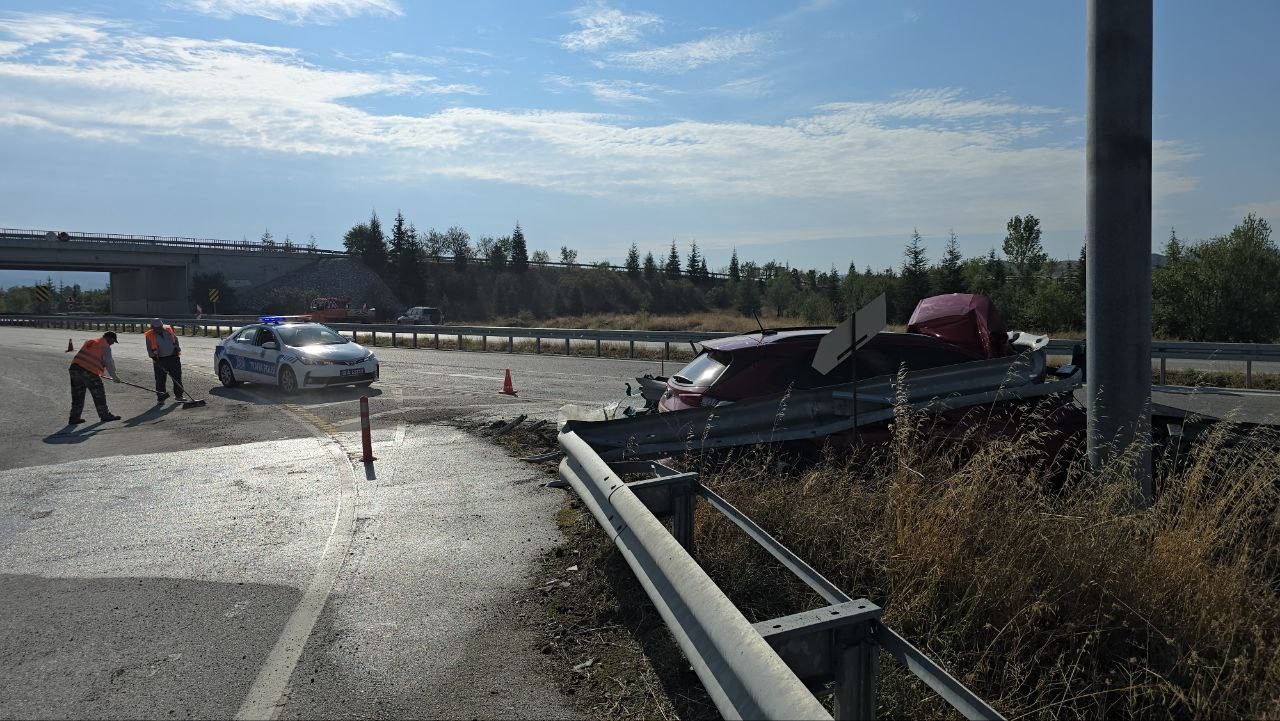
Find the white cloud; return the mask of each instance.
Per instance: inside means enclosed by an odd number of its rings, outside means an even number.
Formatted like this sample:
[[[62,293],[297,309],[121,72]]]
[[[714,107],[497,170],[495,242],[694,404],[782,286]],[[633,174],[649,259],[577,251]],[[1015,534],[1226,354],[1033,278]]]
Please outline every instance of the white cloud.
[[[1241,218],[1250,213],[1255,213],[1259,216],[1280,223],[1280,199],[1268,201],[1248,203],[1248,204],[1234,206],[1231,210],[1233,214]]]
[[[768,96],[772,93],[774,85],[772,81],[764,77],[751,77],[739,79],[722,84],[715,91],[721,94],[732,97],[748,99],[756,99]]]
[[[366,14],[399,16],[403,14],[396,0],[183,0],[178,4],[200,13],[225,19],[237,15],[248,15],[291,24],[328,24]]]
[[[725,34],[669,46],[610,54],[607,59],[615,64],[647,71],[676,74],[690,71],[706,65],[719,63],[735,58],[760,52],[769,43],[769,37],[761,33],[746,32]]]
[[[574,22],[581,28],[577,31],[560,36],[560,41],[563,48],[573,51],[597,51],[613,44],[633,43],[640,39],[645,31],[661,27],[662,21],[658,16],[647,13],[628,14],[600,3],[582,6],[573,12]]]
[[[544,78],[544,86],[549,90],[557,93],[563,90],[579,88],[588,90],[598,101],[613,104],[621,104],[653,101],[652,94],[671,92],[667,89],[651,84],[620,80],[578,80],[562,75],[555,75]]]
[[[0,56],[0,124],[104,142],[150,142],[167,137],[211,149],[246,148],[261,152],[348,157],[377,165],[382,176],[490,180],[570,194],[627,198],[628,202],[685,203],[693,201],[733,205],[740,215],[792,200],[844,216],[865,235],[897,233],[914,224],[962,229],[1021,212],[1035,212],[1049,228],[1082,226],[1084,153],[1079,140],[1052,142],[1044,120],[1056,111],[1003,98],[972,98],[955,89],[913,91],[886,100],[833,103],[780,123],[636,120],[615,114],[457,107],[420,113],[381,114],[354,106],[380,97],[465,92],[465,88],[413,73],[341,71],[315,65],[291,49],[242,42],[144,36],[93,24],[60,32],[66,45],[28,47],[21,56]],[[1182,169],[1193,155],[1177,144],[1161,143],[1156,151],[1157,192],[1165,195],[1194,186]],[[544,81],[551,87],[583,88],[611,102],[637,102],[663,88],[635,83],[589,82],[554,75]],[[28,28],[9,22],[0,33],[0,41],[33,36]]]

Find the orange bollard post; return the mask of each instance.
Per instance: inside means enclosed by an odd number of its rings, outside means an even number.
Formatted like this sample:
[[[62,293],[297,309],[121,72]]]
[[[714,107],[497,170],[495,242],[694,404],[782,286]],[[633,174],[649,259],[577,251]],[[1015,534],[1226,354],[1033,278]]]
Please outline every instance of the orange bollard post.
[[[372,452],[370,423],[368,405],[368,395],[363,395],[360,399],[360,414],[363,454],[361,461],[364,463],[369,463],[376,460]]]
[[[513,386],[510,370],[506,369],[505,377],[502,389],[499,393],[514,396],[518,393]]]

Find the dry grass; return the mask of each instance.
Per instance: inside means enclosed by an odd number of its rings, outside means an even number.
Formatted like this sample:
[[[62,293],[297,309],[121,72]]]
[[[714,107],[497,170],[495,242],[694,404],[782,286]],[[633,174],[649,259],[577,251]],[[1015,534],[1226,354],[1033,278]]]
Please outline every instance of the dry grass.
[[[1231,429],[1221,426],[1188,455],[1164,457],[1159,464],[1160,495],[1152,509],[1134,512],[1124,463],[1089,481],[1080,474],[1055,492],[1040,467],[1032,463],[1037,437],[996,441],[964,455],[931,441],[927,425],[910,420],[898,425],[891,445],[855,462],[833,457],[808,471],[779,476],[772,458],[752,457],[703,479],[854,597],[865,596],[886,607],[885,619],[1010,718],[1259,718],[1280,716],[1280,606],[1277,602],[1280,561],[1280,438],[1259,432],[1234,444]],[[726,521],[704,512],[698,519],[699,560],[749,615],[761,619],[820,604],[799,584],[779,584],[777,567]],[[944,717],[954,715],[935,695],[884,657],[879,700],[883,717]]]
[[[490,336],[486,342],[477,337],[463,337],[461,349],[476,352],[510,352],[526,354],[565,355],[565,346],[562,339],[543,339],[540,345],[530,339],[514,339],[513,348],[509,351],[507,336]],[[601,357],[619,359],[632,358],[646,360],[660,360],[663,356],[663,348],[658,345],[638,343],[633,351],[628,343],[601,341],[598,356],[595,341],[571,341],[569,355],[576,357]],[[371,334],[357,333],[357,342],[370,347],[390,347],[392,339],[389,333],[378,333],[376,345]],[[688,344],[672,344],[668,360],[683,361],[691,359],[694,355]],[[438,349],[454,351],[459,349],[457,336],[441,335]],[[431,335],[419,335],[418,347],[424,349],[437,349],[435,337]],[[397,334],[395,347],[412,348],[413,343],[411,334]]]

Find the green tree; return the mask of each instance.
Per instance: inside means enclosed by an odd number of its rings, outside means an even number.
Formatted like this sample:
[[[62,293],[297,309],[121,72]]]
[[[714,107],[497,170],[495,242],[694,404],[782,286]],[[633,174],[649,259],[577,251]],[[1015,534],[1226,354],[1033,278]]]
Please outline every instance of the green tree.
[[[914,231],[905,249],[899,285],[898,315],[901,321],[905,321],[920,300],[928,295],[930,283],[929,274],[929,264],[923,240],[918,231]]]
[[[309,235],[309,240],[306,246],[307,253],[316,253],[318,250],[318,244],[314,234]]]
[[[273,249],[277,246],[274,238],[269,229],[265,229],[260,239],[260,244],[266,249]]]
[[[942,294],[963,292],[965,285],[964,274],[962,269],[963,259],[958,247],[957,235],[951,230],[942,257],[932,273],[931,286],[933,294]]]
[[[738,311],[747,316],[760,313],[761,308],[761,298],[759,290],[755,281],[748,280],[739,284],[735,305]]]
[[[627,275],[633,279],[637,279],[641,277],[641,272],[640,259],[637,245],[633,242],[630,247],[626,257],[625,264]]]
[[[673,280],[680,278],[681,273],[680,256],[674,239],[673,239],[665,268],[664,269],[666,277]]]
[[[443,235],[443,247],[452,256],[454,264],[459,270],[467,267],[472,251],[470,235],[463,229],[457,226],[451,226]]]
[[[791,272],[779,272],[768,283],[765,294],[769,304],[773,306],[775,317],[780,317],[785,314],[790,307],[797,292],[796,282]]]
[[[644,260],[643,265],[642,274],[646,281],[653,282],[657,280],[659,275],[657,264],[652,252],[648,252]]]
[[[362,259],[365,264],[379,274],[384,275],[387,269],[387,242],[379,218],[374,210],[368,224],[368,236],[363,250]]]
[[[1041,232],[1039,220],[1029,213],[1026,217],[1015,216],[1007,222],[1007,235],[1003,242],[1003,251],[1008,260],[1015,284],[1022,288],[1030,288],[1034,286],[1034,282],[1048,260],[1041,242]]]
[[[561,263],[568,265],[573,265],[577,263],[578,254],[577,250],[569,248],[568,246],[561,246],[560,253]]]
[[[393,225],[388,254],[389,265],[395,274],[394,278],[388,279],[397,295],[403,298],[409,297],[408,284],[402,271],[406,262],[410,260],[414,250],[403,214],[398,209]]]
[[[510,238],[510,262],[512,270],[518,273],[523,273],[527,271],[529,262],[527,243],[520,225],[518,221]]]
[[[690,251],[687,257],[686,274],[691,280],[700,280],[701,274],[701,264],[702,258],[696,241],[691,241]]]
[[[548,265],[551,261],[551,257],[548,251],[544,250],[535,250],[531,256],[531,264],[542,267]]]
[[[1270,237],[1271,228],[1265,220],[1250,212],[1230,233],[1182,249],[1179,259],[1153,274],[1153,313],[1157,335],[1207,342],[1274,342],[1280,335],[1280,275],[1280,250]]]
[[[735,247],[732,252],[728,270],[729,280],[734,283],[741,281],[742,279],[741,269]]]

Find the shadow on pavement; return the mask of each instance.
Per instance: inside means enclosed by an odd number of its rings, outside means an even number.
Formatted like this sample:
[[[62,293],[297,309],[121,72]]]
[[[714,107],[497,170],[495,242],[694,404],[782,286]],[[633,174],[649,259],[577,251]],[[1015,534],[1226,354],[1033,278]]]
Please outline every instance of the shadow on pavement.
[[[104,424],[103,420],[87,425],[66,425],[60,430],[43,438],[43,442],[49,444],[74,444],[84,442],[97,434],[99,429]]]
[[[250,384],[231,388],[219,386],[209,390],[209,396],[256,405],[275,405],[290,404],[302,406],[326,404],[345,400],[358,401],[360,397],[367,395],[372,399],[384,394],[381,389],[374,387],[364,388],[345,386],[301,391],[295,394],[287,394],[274,387],[263,384]]]
[[[48,578],[34,575],[0,574],[0,650],[0,673],[6,691],[0,695],[0,717],[139,718],[233,717],[301,594],[297,589],[285,586],[209,582],[172,578]]]
[[[142,413],[134,416],[123,421],[123,427],[132,427],[155,420],[162,418],[170,413],[176,408],[180,407],[179,403],[165,405],[155,405]]]

